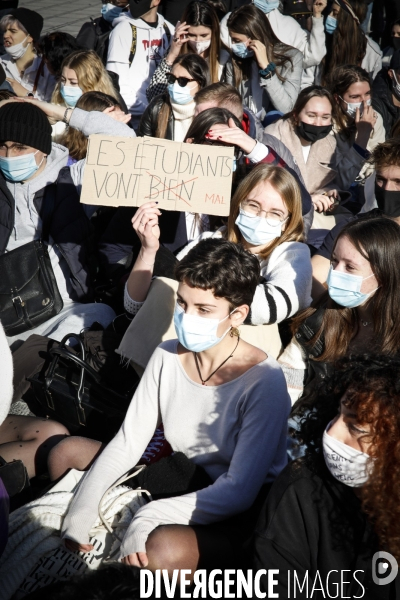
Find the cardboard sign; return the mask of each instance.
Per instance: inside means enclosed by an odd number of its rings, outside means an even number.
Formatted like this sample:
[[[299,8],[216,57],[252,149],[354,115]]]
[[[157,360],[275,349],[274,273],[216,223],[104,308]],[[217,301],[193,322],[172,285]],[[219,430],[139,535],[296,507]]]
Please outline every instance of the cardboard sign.
[[[233,159],[234,153],[233,147],[190,144],[149,137],[137,138],[129,138],[117,136],[104,136],[95,134],[89,137],[88,149],[81,196],[81,202],[87,204],[111,206],[137,206],[150,201],[157,201],[161,209],[192,212],[224,216],[229,214],[231,191]]]

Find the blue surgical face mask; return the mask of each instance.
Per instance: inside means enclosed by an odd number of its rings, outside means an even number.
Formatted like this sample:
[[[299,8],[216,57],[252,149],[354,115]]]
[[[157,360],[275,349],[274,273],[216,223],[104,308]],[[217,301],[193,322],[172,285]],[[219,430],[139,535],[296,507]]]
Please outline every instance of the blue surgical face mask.
[[[254,56],[254,51],[248,49],[245,43],[244,42],[240,42],[238,43],[233,43],[231,47],[234,54],[240,58],[249,58]]]
[[[365,278],[358,276],[334,270],[331,264],[327,279],[329,296],[338,304],[344,307],[353,308],[360,306],[375,292],[377,288],[366,294],[360,292],[361,286],[363,281],[373,276],[373,274]]]
[[[168,84],[168,92],[170,96],[172,102],[177,104],[184,105],[194,100],[187,85],[183,87],[180,86],[176,80],[174,84]]]
[[[80,87],[70,86],[66,86],[63,84],[61,84],[60,93],[67,105],[71,107],[75,107],[80,97],[82,96],[83,92]]]
[[[332,15],[328,15],[325,22],[325,29],[328,34],[333,34],[337,27],[337,20],[336,18],[331,16]]]
[[[278,0],[253,0],[254,5],[265,13],[268,13],[277,8],[279,8],[280,1]]]
[[[37,152],[15,157],[0,157],[0,169],[7,180],[14,182],[20,182],[29,179],[40,167],[44,159],[44,157],[38,166],[34,157],[38,151]]]
[[[214,346],[220,342],[230,330],[230,326],[221,337],[216,336],[219,324],[229,318],[233,311],[226,317],[221,320],[202,317],[186,314],[181,306],[177,304],[174,313],[174,323],[176,332],[178,339],[182,346],[193,352],[201,352]]]
[[[103,4],[101,11],[101,13],[104,19],[110,23],[116,18],[119,17],[122,11],[122,7],[117,7],[110,3],[106,3],[108,4]]]
[[[274,222],[263,217],[257,217],[249,215],[241,209],[235,222],[244,238],[250,244],[258,246],[266,244],[282,235],[282,230],[283,222],[279,221]]]

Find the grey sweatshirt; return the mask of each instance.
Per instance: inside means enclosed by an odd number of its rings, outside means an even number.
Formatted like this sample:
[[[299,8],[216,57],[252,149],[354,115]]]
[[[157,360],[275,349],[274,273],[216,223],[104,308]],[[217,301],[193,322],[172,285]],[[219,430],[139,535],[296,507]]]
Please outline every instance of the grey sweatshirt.
[[[68,150],[63,146],[53,143],[51,153],[47,158],[46,167],[39,175],[26,182],[21,183],[5,182],[15,201],[15,225],[5,251],[9,251],[28,243],[40,239],[42,231],[42,221],[36,209],[33,201],[35,193],[57,180],[60,170],[67,165],[68,158]],[[74,109],[71,118],[70,125],[80,131],[87,136],[91,134],[118,135],[128,137],[135,137],[134,131],[124,124],[116,121],[110,117],[100,112],[89,112],[78,109]],[[50,238],[49,254],[59,290],[65,305],[71,302],[69,278],[69,268]],[[76,163],[70,167],[71,177],[80,194],[85,164],[85,159]],[[93,213],[96,207],[88,206],[87,214]]]
[[[239,92],[242,96],[243,104],[251,110],[262,120],[266,113],[274,109],[286,113],[292,110],[299,93],[303,68],[303,57],[302,53],[294,48],[291,48],[287,53],[292,60],[292,66],[289,62],[282,67],[278,67],[277,70],[286,81],[282,81],[275,75],[268,79],[263,78],[259,74],[259,68],[256,61],[252,60],[252,67],[251,78],[240,83],[239,88],[235,83],[232,63],[227,63],[224,77],[224,81],[237,87]]]
[[[85,477],[71,504],[62,527],[63,536],[83,544],[88,543],[90,530],[98,514],[99,501],[107,488],[138,462],[159,423],[163,422],[165,434],[174,451],[182,452],[197,465],[204,468],[215,483],[199,491],[173,498],[154,501],[143,507],[137,512],[126,533],[121,546],[120,558],[145,549],[146,540],[151,531],[161,524],[210,524],[246,510],[252,505],[262,484],[274,480],[286,464],[286,431],[290,403],[284,377],[275,359],[268,358],[232,381],[218,386],[204,386],[191,380],[186,373],[177,354],[177,340],[170,340],[161,344],[153,354],[132,400],[121,429],[104,450]]]

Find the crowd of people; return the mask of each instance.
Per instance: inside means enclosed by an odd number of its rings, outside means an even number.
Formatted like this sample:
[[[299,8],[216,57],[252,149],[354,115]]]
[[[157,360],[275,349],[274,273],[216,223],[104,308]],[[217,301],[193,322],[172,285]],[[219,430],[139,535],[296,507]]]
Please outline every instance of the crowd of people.
[[[59,30],[42,36],[43,16],[13,0],[0,0],[0,195],[0,562],[1,598],[139,598],[138,569],[165,570],[173,581],[175,570],[187,570],[193,586],[197,569],[277,570],[274,592],[283,598],[327,598],[325,583],[346,597],[400,600],[398,577],[383,586],[374,570],[373,557],[380,551],[400,562],[399,486],[400,462],[400,178],[400,5],[362,0],[178,0],[116,0],[99,4],[99,16],[84,24],[76,37]],[[227,146],[233,149],[231,198],[228,217],[161,209],[156,201],[141,199],[138,207],[85,204],[83,184],[90,135],[130,137],[147,136],[188,144]],[[120,545],[108,565],[76,578],[71,571],[38,577],[44,558],[62,547],[69,566],[72,554],[89,563],[97,550],[94,526],[106,494],[134,471],[129,490],[140,489],[141,503],[127,522],[112,527]],[[54,513],[56,493],[62,494],[60,518],[54,526],[39,515]],[[260,590],[271,596],[267,572],[259,578]],[[51,529],[52,545],[41,542]]]

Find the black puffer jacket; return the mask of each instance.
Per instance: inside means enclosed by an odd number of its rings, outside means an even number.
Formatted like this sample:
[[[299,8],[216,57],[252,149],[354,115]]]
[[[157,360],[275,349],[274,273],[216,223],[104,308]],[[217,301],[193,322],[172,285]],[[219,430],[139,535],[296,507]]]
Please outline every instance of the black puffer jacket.
[[[264,571],[260,579],[261,592],[269,593],[268,581],[271,569],[276,569],[274,578],[277,582],[273,590],[277,597],[320,600],[327,598],[363,598],[367,600],[392,600],[400,598],[400,581],[398,576],[390,585],[378,585],[373,581],[374,553],[380,549],[372,527],[361,509],[361,504],[353,489],[334,478],[324,464],[313,464],[309,461],[300,460],[291,463],[283,470],[274,483],[259,518],[254,537],[253,573]]]
[[[400,118],[400,107],[396,107],[393,103],[392,94],[392,84],[387,69],[382,69],[377,75],[372,86],[373,97],[372,101],[372,105],[375,110],[381,114],[386,133],[386,137],[390,138],[391,130],[396,121]]]
[[[162,94],[155,97],[149,104],[142,116],[139,127],[138,136],[148,136],[155,137],[157,129],[159,114],[162,107],[168,99],[168,94]],[[170,140],[174,141],[174,118],[172,110],[171,110],[164,139]]]

